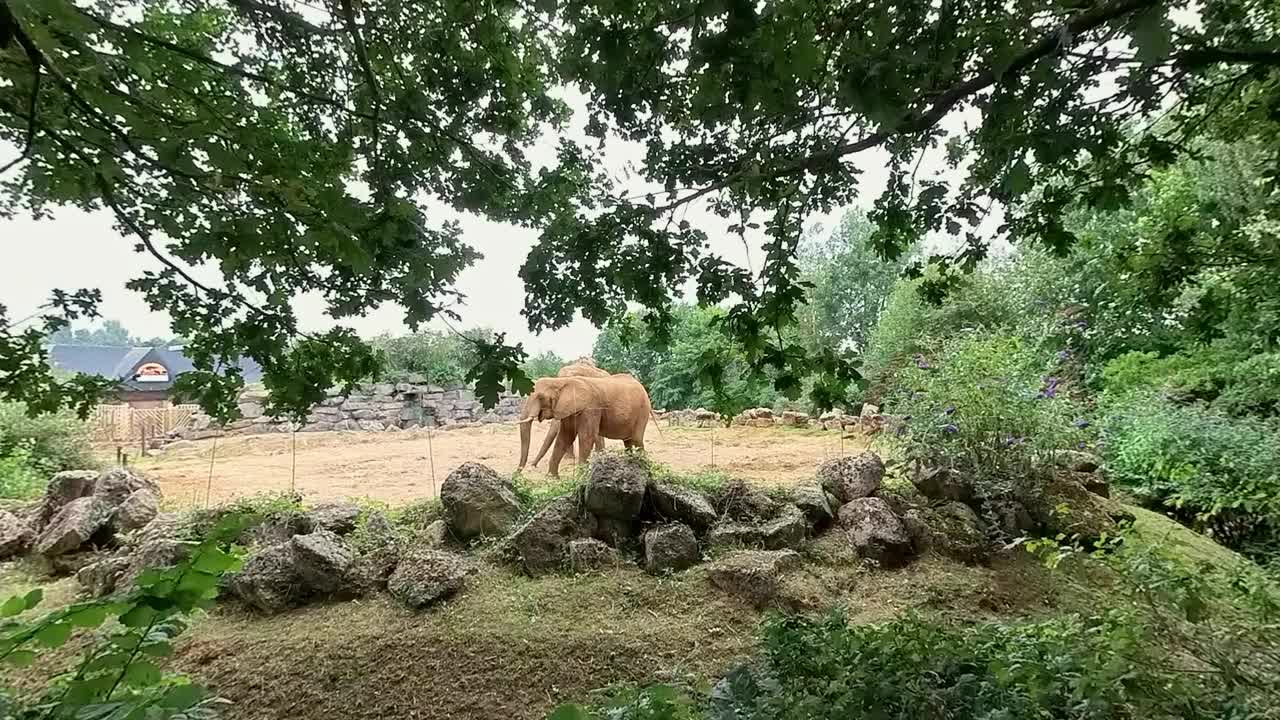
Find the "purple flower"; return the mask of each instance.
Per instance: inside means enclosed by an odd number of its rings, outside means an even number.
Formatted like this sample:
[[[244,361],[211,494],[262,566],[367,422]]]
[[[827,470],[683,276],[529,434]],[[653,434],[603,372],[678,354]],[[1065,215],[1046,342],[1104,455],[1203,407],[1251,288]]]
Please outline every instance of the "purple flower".
[[[915,354],[913,357],[916,366],[921,369],[930,369],[930,366],[926,359],[920,354]]]
[[[945,432],[951,434],[958,432],[958,428],[954,423],[950,423],[945,425],[941,429]]]
[[[1058,364],[1065,363],[1069,359],[1071,355],[1071,351],[1068,349],[1064,349],[1057,352],[1056,357]]]
[[[1086,447],[1086,443],[1083,441],[1081,441],[1077,443],[1077,448],[1083,451]]]
[[[954,405],[948,407],[943,411],[943,415],[949,416],[953,414],[956,409]]]
[[[1044,379],[1044,386],[1039,394],[1040,397],[1052,399],[1056,396],[1056,390],[1060,380],[1055,376],[1049,376]]]
[[[1075,427],[1080,429],[1087,428],[1090,424],[1088,420],[1081,418],[1077,418],[1079,419],[1074,420],[1072,424]]]

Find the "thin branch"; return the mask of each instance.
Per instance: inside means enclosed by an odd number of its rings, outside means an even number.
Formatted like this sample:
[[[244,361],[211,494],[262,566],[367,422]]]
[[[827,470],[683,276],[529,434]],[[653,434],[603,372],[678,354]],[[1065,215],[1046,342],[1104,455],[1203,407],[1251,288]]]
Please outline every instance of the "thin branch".
[[[379,163],[379,153],[381,129],[379,115],[382,101],[378,82],[369,60],[366,46],[357,24],[351,0],[340,0],[345,22],[350,33],[358,62],[368,84],[372,108],[369,118],[372,132],[372,154],[376,170]]]
[[[245,15],[255,12],[271,17],[279,21],[282,26],[290,26],[312,35],[337,35],[342,33],[342,29],[320,27],[310,22],[304,18],[281,7],[253,0],[228,0],[229,4]]]

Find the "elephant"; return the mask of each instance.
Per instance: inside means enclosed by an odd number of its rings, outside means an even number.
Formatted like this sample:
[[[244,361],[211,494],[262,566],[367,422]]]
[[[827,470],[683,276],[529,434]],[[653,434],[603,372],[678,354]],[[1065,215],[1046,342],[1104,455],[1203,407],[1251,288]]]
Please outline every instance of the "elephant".
[[[557,377],[593,377],[597,378],[610,377],[609,373],[598,368],[591,357],[583,357],[563,367],[558,372]],[[540,449],[531,464],[536,467],[558,436],[560,425],[559,420],[552,420],[551,424]],[[520,425],[521,451],[518,468],[523,469],[527,461],[531,438],[531,423]],[[598,438],[595,450],[603,451],[605,446],[603,438]],[[522,409],[521,417],[525,417]]]
[[[644,449],[644,437],[652,412],[650,399],[643,385],[630,375],[620,374],[602,378],[576,377],[539,379],[525,404],[519,421],[525,429],[538,420],[558,420],[560,424],[557,441],[549,462],[548,471],[552,477],[558,477],[559,462],[565,453],[571,450],[575,437],[578,442],[578,463],[585,463],[599,438],[621,439],[627,449]]]

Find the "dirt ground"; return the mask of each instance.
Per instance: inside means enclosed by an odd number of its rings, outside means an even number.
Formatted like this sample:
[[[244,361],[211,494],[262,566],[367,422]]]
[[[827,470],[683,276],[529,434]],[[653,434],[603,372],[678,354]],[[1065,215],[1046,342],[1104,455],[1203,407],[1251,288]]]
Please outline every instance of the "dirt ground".
[[[366,497],[394,504],[435,496],[447,473],[467,461],[482,462],[505,474],[516,470],[520,443],[515,425],[497,424],[451,431],[347,432],[256,435],[177,443],[131,462],[159,482],[169,504],[177,506],[220,502],[256,493],[288,491],[292,480],[307,502],[353,497]],[[653,459],[683,474],[712,468],[752,482],[786,483],[809,477],[825,459],[860,451],[864,444],[829,431],[745,427],[723,428],[651,427],[646,434],[646,449]],[[544,478],[548,457],[536,467],[525,472],[534,483]],[[535,429],[531,459],[541,442],[544,426]],[[567,459],[561,463],[561,475],[573,472],[573,464]],[[609,448],[621,448],[620,441],[606,441]]]

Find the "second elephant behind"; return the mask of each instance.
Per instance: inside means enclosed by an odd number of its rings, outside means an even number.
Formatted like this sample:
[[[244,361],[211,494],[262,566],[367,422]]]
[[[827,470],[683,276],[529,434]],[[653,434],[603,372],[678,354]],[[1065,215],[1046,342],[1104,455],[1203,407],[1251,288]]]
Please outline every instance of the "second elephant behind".
[[[644,449],[644,437],[652,412],[651,402],[643,385],[630,375],[620,374],[602,378],[579,377],[543,378],[535,382],[533,391],[526,401],[520,417],[522,446],[534,421],[558,421],[560,426],[548,468],[549,475],[558,476],[559,461],[571,448],[576,438],[578,442],[578,461],[585,464],[598,438],[619,439],[629,449]]]

